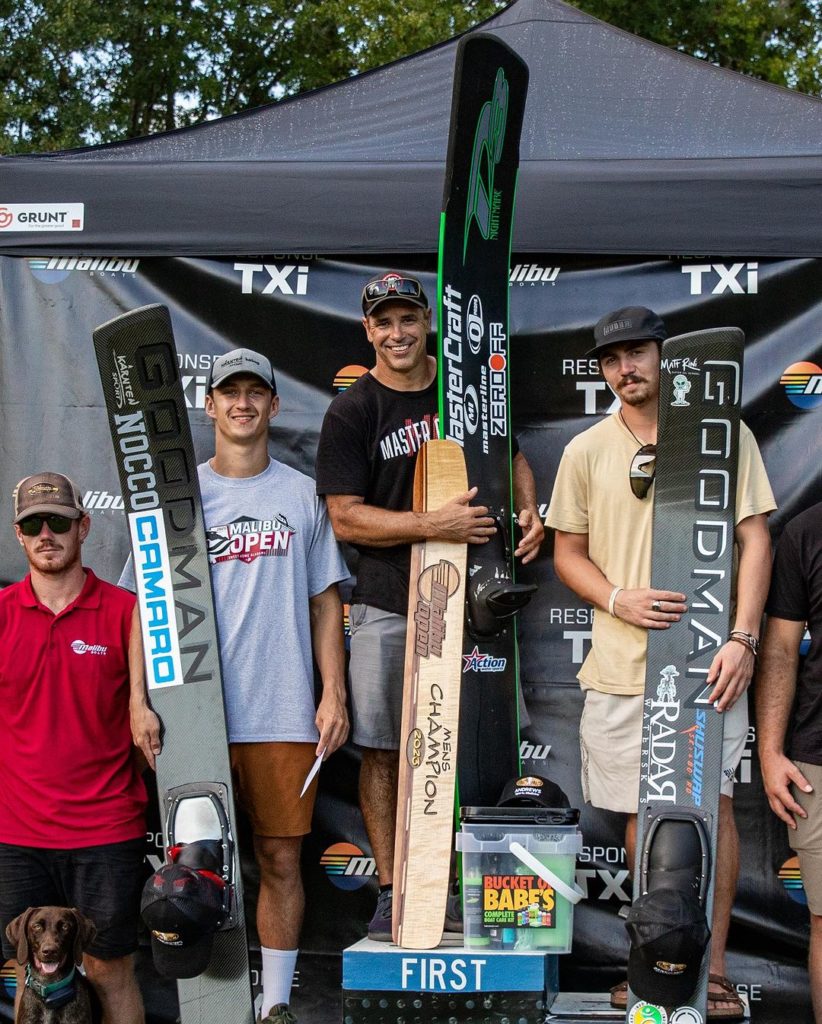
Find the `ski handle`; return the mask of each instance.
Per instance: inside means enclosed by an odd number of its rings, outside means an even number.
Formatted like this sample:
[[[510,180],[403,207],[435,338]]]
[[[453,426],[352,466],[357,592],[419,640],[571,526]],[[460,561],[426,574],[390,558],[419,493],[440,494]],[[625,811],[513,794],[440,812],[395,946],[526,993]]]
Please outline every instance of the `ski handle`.
[[[538,876],[552,886],[556,892],[573,904],[577,903],[584,897],[584,891],[575,883],[571,887],[561,879],[518,842],[511,841],[509,845],[509,851]]]

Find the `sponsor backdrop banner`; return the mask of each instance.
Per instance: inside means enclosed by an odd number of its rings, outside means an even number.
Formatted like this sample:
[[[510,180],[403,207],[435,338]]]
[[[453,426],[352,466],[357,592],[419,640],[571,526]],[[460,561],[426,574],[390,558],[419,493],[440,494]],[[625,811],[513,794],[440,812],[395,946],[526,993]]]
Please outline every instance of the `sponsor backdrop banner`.
[[[0,532],[0,586],[21,578],[25,564],[10,525],[12,488],[18,479],[40,469],[69,473],[79,485],[93,521],[83,557],[100,576],[116,581],[128,551],[128,538],[91,338],[94,327],[126,310],[148,303],[164,302],[171,312],[198,458],[212,452],[212,427],[203,410],[209,367],[216,356],[236,346],[254,347],[272,358],[282,407],[270,430],[271,454],[311,475],[322,416],[331,398],[374,362],[360,322],[360,290],[366,277],[388,266],[420,274],[429,297],[436,296],[435,262],[401,257],[359,262],[307,255],[273,254],[240,260],[49,257],[0,259],[0,497],[7,527]],[[822,498],[819,462],[822,434],[822,261],[813,259],[733,261],[716,257],[682,260],[612,260],[514,255],[511,278],[511,372],[514,427],[538,481],[538,500],[544,514],[562,449],[571,437],[616,407],[594,361],[586,357],[593,325],[603,313],[623,305],[647,304],[663,316],[671,334],[717,326],[737,325],[747,334],[743,415],[759,441],[779,506],[771,521],[775,537],[787,519]],[[736,803],[742,850],[742,869],[730,941],[729,974],[748,992],[755,1021],[778,1021],[794,1006],[801,1020],[808,1002],[805,968],[809,916],[795,857],[763,797],[752,728],[739,773]],[[577,731],[582,699],[574,677],[590,643],[591,612],[553,576],[550,537],[539,559],[520,574],[541,587],[520,624],[526,716],[522,747],[526,768],[556,779],[575,804],[581,804]],[[374,867],[356,803],[358,752],[349,746],[323,771],[314,831],[305,844],[304,865],[308,902],[303,949],[333,955],[363,935],[376,890]],[[561,964],[562,989],[594,989],[613,984],[624,970],[628,939],[618,912],[631,898],[621,817],[584,808],[581,821],[585,844],[576,875],[587,896],[577,909],[574,950]],[[318,984],[336,998],[337,972],[320,971]],[[150,824],[149,858],[160,856],[159,821]],[[276,654],[277,622],[272,610],[272,652]]]

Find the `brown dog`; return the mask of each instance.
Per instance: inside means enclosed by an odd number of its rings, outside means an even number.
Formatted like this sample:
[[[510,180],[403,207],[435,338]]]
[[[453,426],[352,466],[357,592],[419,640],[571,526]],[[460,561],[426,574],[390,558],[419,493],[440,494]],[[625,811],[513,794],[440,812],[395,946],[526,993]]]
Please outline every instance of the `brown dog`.
[[[6,929],[7,938],[17,946],[17,962],[26,968],[26,984],[21,996],[16,1019],[17,1024],[92,1024],[89,982],[75,968],[82,963],[83,951],[95,934],[94,924],[75,908],[45,906],[30,908],[13,920]]]

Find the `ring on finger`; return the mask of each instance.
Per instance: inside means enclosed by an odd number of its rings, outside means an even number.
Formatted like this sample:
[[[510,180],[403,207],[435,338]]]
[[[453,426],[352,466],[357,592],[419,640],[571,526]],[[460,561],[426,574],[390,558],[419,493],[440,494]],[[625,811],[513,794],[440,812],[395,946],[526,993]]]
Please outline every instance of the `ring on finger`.
[[[652,611],[657,612],[661,612],[661,604],[659,600],[653,600],[651,607]]]

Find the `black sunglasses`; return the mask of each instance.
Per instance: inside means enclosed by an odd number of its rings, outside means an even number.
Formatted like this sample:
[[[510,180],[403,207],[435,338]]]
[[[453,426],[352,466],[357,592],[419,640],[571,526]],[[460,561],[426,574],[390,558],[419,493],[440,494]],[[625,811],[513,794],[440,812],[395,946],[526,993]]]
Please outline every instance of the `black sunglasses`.
[[[63,534],[69,531],[75,519],[55,514],[41,515],[43,514],[29,516],[18,524],[22,533],[27,537],[38,537],[45,522],[48,526],[50,531],[55,534]]]
[[[363,304],[394,294],[407,297],[420,298],[422,291],[420,283],[414,279],[397,276],[390,276],[383,279],[366,284],[363,290],[362,298]]]
[[[647,497],[655,476],[656,444],[645,444],[637,451],[632,460],[629,473],[629,479],[632,492],[637,498],[641,500]]]

